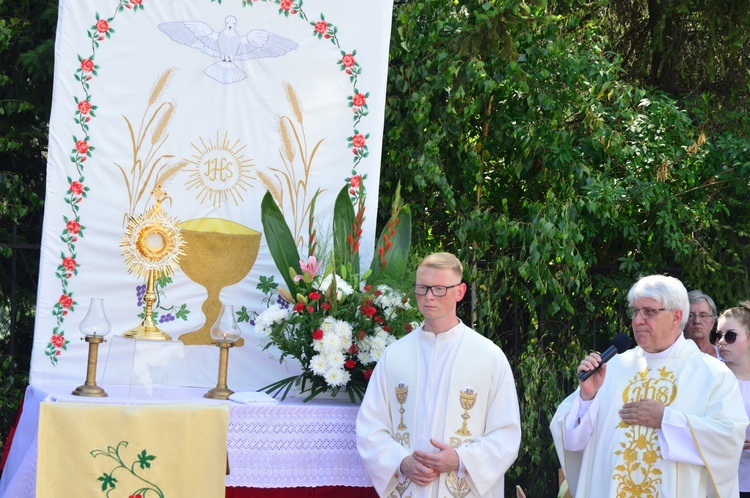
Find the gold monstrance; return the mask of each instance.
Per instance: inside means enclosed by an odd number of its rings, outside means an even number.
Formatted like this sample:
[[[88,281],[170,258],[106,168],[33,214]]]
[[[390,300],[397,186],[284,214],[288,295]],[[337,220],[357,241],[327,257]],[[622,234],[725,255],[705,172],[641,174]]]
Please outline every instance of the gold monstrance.
[[[121,245],[129,273],[135,273],[141,278],[146,277],[146,291],[144,297],[146,306],[144,319],[140,325],[122,334],[126,338],[157,340],[173,340],[170,336],[159,329],[152,319],[153,305],[156,300],[155,283],[157,276],[173,274],[179,263],[179,256],[184,254],[182,249],[185,243],[180,234],[179,221],[169,218],[161,207],[161,203],[166,197],[166,193],[158,184],[152,192],[156,203],[143,215],[130,218]]]

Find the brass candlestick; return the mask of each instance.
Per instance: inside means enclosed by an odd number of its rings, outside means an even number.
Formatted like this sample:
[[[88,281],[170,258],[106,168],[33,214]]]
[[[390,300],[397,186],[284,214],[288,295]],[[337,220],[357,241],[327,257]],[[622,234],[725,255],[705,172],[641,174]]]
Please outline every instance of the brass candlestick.
[[[107,341],[101,336],[95,335],[93,336],[87,336],[81,339],[89,343],[88,356],[88,361],[86,379],[85,383],[75,389],[72,393],[74,395],[92,397],[106,397],[108,396],[104,389],[96,385],[96,374],[98,358],[98,350],[99,344]]]
[[[235,346],[234,341],[226,341],[223,340],[215,342],[220,349],[218,376],[217,386],[204,394],[204,397],[209,398],[226,400],[235,392],[227,388],[228,357],[229,349]]]
[[[108,397],[104,389],[96,385],[96,376],[99,344],[106,342],[104,337],[110,332],[111,326],[104,311],[103,303],[103,299],[99,298],[92,298],[88,312],[80,324],[80,330],[85,335],[83,339],[89,344],[86,380],[84,384],[76,388],[72,393],[74,395],[92,397]]]
[[[227,388],[227,369],[229,349],[235,346],[235,344],[240,337],[241,331],[236,321],[233,305],[223,305],[216,321],[210,329],[210,334],[215,343],[220,349],[218,379],[217,386],[206,393],[204,397],[209,398],[226,400],[234,391]]]

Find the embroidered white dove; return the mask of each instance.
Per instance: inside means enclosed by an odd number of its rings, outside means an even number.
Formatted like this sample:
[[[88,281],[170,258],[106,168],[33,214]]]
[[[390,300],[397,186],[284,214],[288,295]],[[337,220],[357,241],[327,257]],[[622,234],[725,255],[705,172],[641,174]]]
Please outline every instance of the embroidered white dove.
[[[219,82],[225,84],[231,84],[242,80],[247,77],[244,71],[237,66],[233,61],[270,57],[279,57],[299,47],[297,43],[281,36],[262,30],[253,30],[243,37],[236,32],[237,20],[233,15],[225,18],[225,28],[219,32],[215,32],[208,24],[198,21],[179,21],[160,23],[158,27],[175,42],[197,49],[210,56],[221,59],[205,69],[204,73]]]

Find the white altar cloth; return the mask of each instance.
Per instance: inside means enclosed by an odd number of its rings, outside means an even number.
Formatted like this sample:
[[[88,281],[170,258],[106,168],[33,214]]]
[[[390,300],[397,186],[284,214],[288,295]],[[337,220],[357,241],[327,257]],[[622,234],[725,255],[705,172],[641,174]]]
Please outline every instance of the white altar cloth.
[[[359,406],[351,403],[346,399],[323,399],[305,403],[293,397],[277,404],[256,403],[246,404],[202,398],[205,388],[128,386],[102,386],[110,396],[103,398],[85,398],[70,394],[75,386],[56,384],[34,384],[27,388],[22,415],[18,425],[0,483],[0,496],[10,498],[34,498],[36,489],[37,441],[39,405],[42,401],[124,404],[145,404],[179,402],[228,403],[230,407],[228,442],[229,474],[226,478],[226,487],[247,487],[270,488],[327,486],[332,485],[366,487],[373,486],[356,450],[355,421]]]

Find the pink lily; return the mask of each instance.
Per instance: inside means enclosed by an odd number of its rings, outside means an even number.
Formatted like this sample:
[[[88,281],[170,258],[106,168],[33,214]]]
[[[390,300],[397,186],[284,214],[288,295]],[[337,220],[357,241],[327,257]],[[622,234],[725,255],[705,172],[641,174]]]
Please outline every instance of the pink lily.
[[[294,276],[294,281],[298,281],[304,278],[306,282],[311,282],[313,277],[315,276],[319,268],[319,266],[315,257],[310,255],[306,263],[303,259],[299,261],[301,270],[302,270],[303,274]]]

